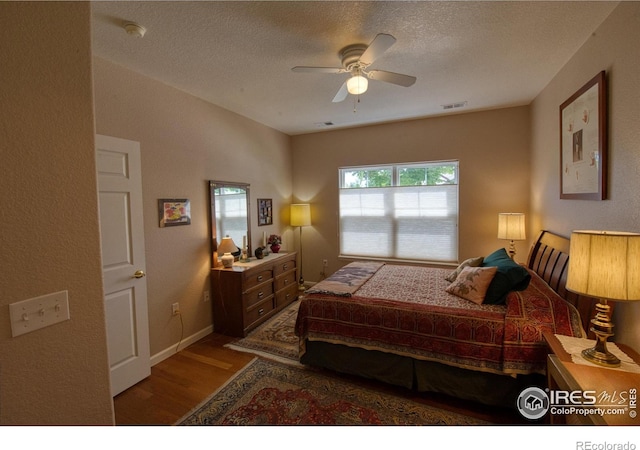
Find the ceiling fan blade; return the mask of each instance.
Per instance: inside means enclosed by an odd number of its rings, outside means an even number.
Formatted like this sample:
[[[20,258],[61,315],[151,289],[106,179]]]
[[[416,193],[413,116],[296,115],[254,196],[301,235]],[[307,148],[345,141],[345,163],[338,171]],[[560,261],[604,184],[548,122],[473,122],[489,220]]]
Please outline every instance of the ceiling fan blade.
[[[374,71],[369,71],[367,75],[370,79],[382,81],[406,87],[412,86],[416,82],[417,78],[412,76],[385,71],[377,70],[372,70]]]
[[[294,72],[305,73],[343,73],[346,71],[344,68],[324,67],[297,66],[290,69]]]
[[[348,94],[347,86],[347,82],[345,81],[335,96],[332,101],[333,102],[335,103],[344,101],[347,98]]]
[[[396,40],[392,35],[386,34],[378,34],[370,44],[360,58],[361,62],[367,65],[371,64],[396,42]]]

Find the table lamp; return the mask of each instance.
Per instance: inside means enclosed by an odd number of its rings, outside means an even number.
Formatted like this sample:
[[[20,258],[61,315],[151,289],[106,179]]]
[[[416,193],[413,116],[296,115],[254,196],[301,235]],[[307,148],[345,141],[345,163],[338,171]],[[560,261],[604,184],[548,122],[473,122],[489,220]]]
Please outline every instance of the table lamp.
[[[594,347],[582,351],[582,355],[586,360],[605,367],[618,367],[621,361],[607,350],[606,340],[613,335],[613,325],[610,319],[610,308],[606,301],[631,301],[640,300],[640,234],[624,232],[578,230],[571,233],[568,272],[566,287],[571,292],[597,298],[596,315],[591,321],[592,325],[590,329],[596,336],[596,342]]]
[[[291,226],[295,226],[300,227],[300,269],[299,288],[304,290],[304,280],[302,272],[302,227],[311,225],[310,204],[290,204],[290,222]]]
[[[227,234],[222,240],[217,250],[219,254],[221,253],[224,255],[220,258],[222,263],[225,268],[229,268],[233,267],[234,257],[235,256],[231,255],[239,250],[231,238]]]
[[[516,252],[514,242],[516,240],[526,240],[525,229],[525,215],[522,213],[499,213],[498,218],[498,239],[510,240],[510,243],[508,253],[512,260],[514,259]]]

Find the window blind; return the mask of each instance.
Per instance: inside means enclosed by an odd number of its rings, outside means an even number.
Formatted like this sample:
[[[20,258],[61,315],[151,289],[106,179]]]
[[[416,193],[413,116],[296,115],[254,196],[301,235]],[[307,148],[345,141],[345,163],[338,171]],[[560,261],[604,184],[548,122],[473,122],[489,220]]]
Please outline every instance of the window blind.
[[[378,188],[341,188],[339,196],[340,220],[339,218],[340,256],[429,261],[436,262],[456,262],[458,258],[458,184],[425,186],[402,186]]]

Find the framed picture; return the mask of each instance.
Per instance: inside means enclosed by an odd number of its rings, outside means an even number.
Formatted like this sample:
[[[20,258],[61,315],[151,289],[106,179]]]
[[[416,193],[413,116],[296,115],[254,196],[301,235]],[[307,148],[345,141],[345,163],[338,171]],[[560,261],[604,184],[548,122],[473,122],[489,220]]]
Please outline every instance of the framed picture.
[[[587,83],[560,106],[560,199],[569,199],[605,200],[606,196],[607,178],[607,95],[605,71],[602,71]]]
[[[190,210],[190,201],[187,199],[158,199],[159,219],[159,226],[164,227],[184,225],[190,225],[191,221]]]
[[[272,210],[272,199],[258,199],[258,225],[261,226],[266,225],[270,225],[273,223]]]

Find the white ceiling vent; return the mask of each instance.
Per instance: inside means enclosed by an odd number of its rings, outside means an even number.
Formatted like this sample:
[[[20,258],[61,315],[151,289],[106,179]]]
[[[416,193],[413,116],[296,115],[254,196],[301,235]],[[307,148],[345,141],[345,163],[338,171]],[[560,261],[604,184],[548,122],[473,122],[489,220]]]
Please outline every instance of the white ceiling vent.
[[[468,102],[466,101],[462,101],[464,102],[459,102],[443,105],[442,106],[443,109],[446,110],[454,109],[459,108],[466,106]]]

